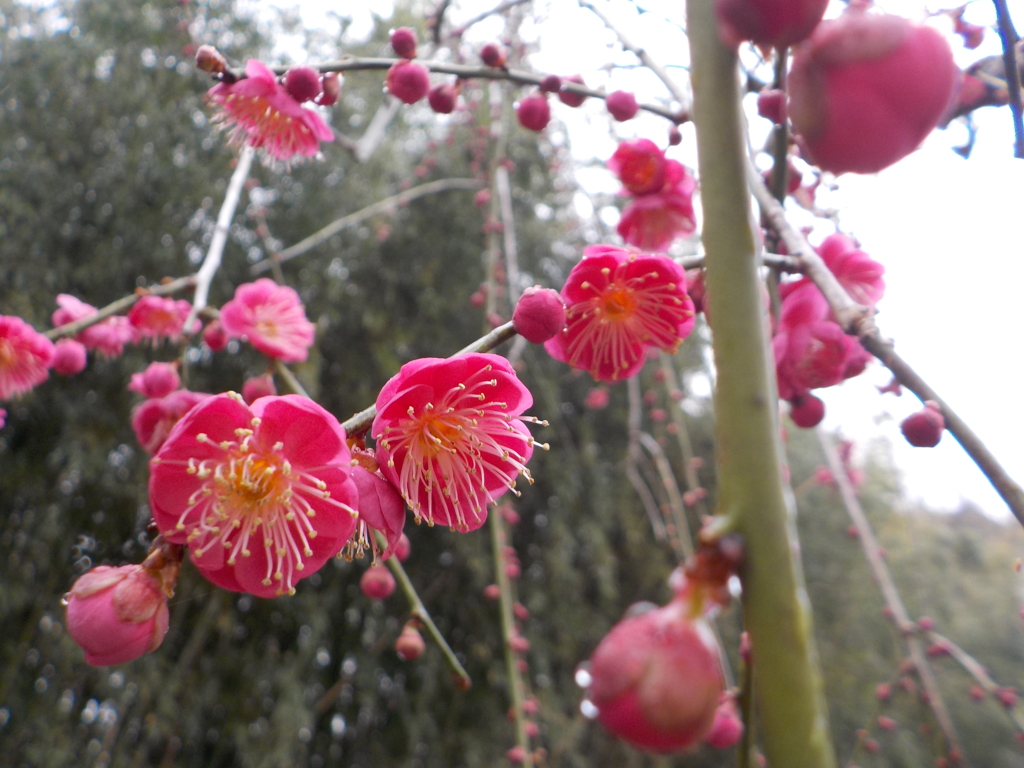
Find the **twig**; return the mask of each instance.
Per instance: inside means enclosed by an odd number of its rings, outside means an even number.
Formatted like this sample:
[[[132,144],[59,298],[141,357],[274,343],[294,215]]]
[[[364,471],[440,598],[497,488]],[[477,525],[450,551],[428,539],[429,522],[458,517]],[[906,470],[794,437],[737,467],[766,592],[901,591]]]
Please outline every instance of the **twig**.
[[[170,295],[194,286],[196,282],[196,275],[188,275],[123,297],[98,310],[95,314],[50,330],[44,333],[51,340],[67,337],[72,337],[84,330],[110,317],[121,313],[131,308],[141,297],[146,295],[163,296]]]
[[[917,627],[908,614],[882,555],[872,529],[862,509],[841,459],[826,432],[819,428],[816,432],[828,464],[837,485],[843,503],[857,530],[859,539],[875,579],[879,585],[886,604],[892,614],[892,619],[906,642],[909,656],[925,691],[928,695],[928,701],[945,736],[947,751],[951,754],[963,754],[956,731],[942,696],[932,669],[928,662],[916,633]]]
[[[275,359],[274,364],[275,371],[283,379],[290,390],[294,393],[309,398],[310,396],[294,374],[281,359]]]
[[[664,386],[669,400],[673,401],[670,411],[676,428],[676,435],[683,461],[683,475],[688,490],[695,491],[701,487],[693,462],[695,456],[686,423],[681,403],[673,399],[672,392],[682,390],[671,359],[668,353],[662,352],[660,356],[661,369],[664,374]],[[707,513],[702,499],[698,497],[694,505],[698,520],[702,519]]]
[[[510,322],[500,326],[453,355],[451,357],[478,352],[488,352],[516,335],[517,333]],[[370,427],[376,415],[376,409],[375,404],[353,415],[341,425],[349,437],[363,433]]]
[[[461,79],[505,80],[521,85],[540,85],[543,76],[519,70],[481,66],[475,66],[428,60],[415,60],[434,73],[454,75]],[[315,67],[321,72],[343,72],[367,70],[386,70],[402,59],[385,58],[345,57],[339,60],[323,63]],[[605,99],[607,94],[567,80],[563,80],[562,90],[594,98]],[[640,108],[675,122],[685,121],[689,116],[679,114],[657,104],[641,104]],[[236,80],[245,79],[245,72],[240,69],[231,69],[229,74]],[[284,74],[288,67],[271,67],[274,74]]]
[[[497,194],[502,223],[503,245],[507,278],[508,299],[510,308],[514,309],[522,289],[518,264],[518,251],[512,205],[512,198],[508,170],[503,164],[499,164],[495,171],[495,187]]]
[[[1014,481],[987,447],[966,423],[920,376],[913,368],[896,353],[893,342],[883,337],[874,321],[871,310],[853,300],[802,235],[787,219],[783,208],[772,196],[757,173],[752,168],[749,174],[750,185],[765,217],[780,236],[790,252],[802,262],[804,272],[823,293],[839,323],[846,333],[857,336],[863,346],[883,363],[903,386],[907,387],[922,401],[934,401],[939,404],[948,430],[957,440],[1004,500],[1015,517],[1024,525],[1024,490]]]
[[[480,187],[481,183],[474,179],[453,178],[433,181],[414,187],[374,203],[364,208],[340,218],[297,243],[276,254],[276,258],[267,258],[250,267],[251,274],[260,274],[272,269],[275,261],[279,264],[292,259],[305,253],[344,229],[354,226],[374,216],[388,211],[423,196],[449,190],[474,190]]]
[[[930,629],[927,633],[930,642],[940,644],[948,650],[952,658],[959,663],[978,684],[994,697],[998,697],[1001,687],[991,677],[983,665],[961,647],[944,636]],[[1024,734],[1024,720],[1016,707],[1003,707],[1019,732]]]
[[[523,751],[523,758],[520,764],[529,768],[533,767],[533,759],[526,730],[526,722],[523,710],[523,683],[517,665],[517,658],[512,646],[515,631],[511,580],[508,576],[504,551],[507,541],[502,516],[496,509],[492,509],[489,520],[495,569],[495,575],[500,597],[499,603],[501,628],[511,704],[517,744]]]
[[[410,605],[411,615],[419,620],[441,651],[446,663],[453,675],[456,684],[462,691],[468,691],[472,685],[472,680],[455,655],[428,612],[397,557],[393,556],[383,562],[394,576],[399,587]],[[387,548],[387,540],[380,531],[374,531],[378,545],[382,550]]]
[[[450,32],[448,37],[453,38],[461,37],[469,28],[493,15],[500,14],[517,6],[532,1],[530,0],[508,0],[491,9],[471,18]],[[435,31],[435,35],[439,32]]]
[[[243,185],[248,175],[255,152],[252,146],[246,143],[241,152],[227,188],[226,195],[218,216],[211,243],[203,263],[196,275],[196,288],[192,307],[186,320],[184,327],[189,330],[200,311],[206,307],[210,285],[221,263],[224,249]]]
[[[1022,104],[1020,73],[1016,50],[1018,38],[1005,0],[993,0],[996,10],[998,27],[1003,49],[1003,60],[1010,107],[1012,112],[1015,138],[1015,157],[1024,159],[1024,108]]]
[[[641,476],[638,470],[639,460],[641,456],[640,443],[641,421],[641,403],[640,384],[637,376],[627,379],[628,413],[627,429],[628,439],[626,470],[627,478],[634,487],[649,518],[656,540],[663,541],[669,538],[660,509],[650,489]],[[677,556],[681,561],[685,554],[674,536],[668,540],[677,551]]]
[[[451,0],[441,0],[434,12],[428,16],[426,21],[427,25],[431,30],[432,39],[434,46],[441,46],[441,32],[445,15],[450,5]]]
[[[585,0],[578,0],[580,6],[589,10],[599,17],[610,30],[615,33],[624,49],[633,54],[664,83],[681,108],[681,113],[676,117],[677,122],[685,122],[689,117],[691,109],[691,97],[682,86],[668,75],[667,70],[650,56],[644,48],[633,43],[612,21],[605,12],[592,3]]]
[[[641,432],[639,436],[640,442],[652,457],[654,464],[667,495],[676,533],[684,557],[689,557],[693,554],[694,548],[680,491],[669,462],[663,450],[656,440],[649,433]]]
[[[356,141],[353,153],[358,162],[364,163],[369,160],[383,141],[388,127],[400,108],[402,103],[399,99],[389,96],[384,104],[379,106],[363,135]]]

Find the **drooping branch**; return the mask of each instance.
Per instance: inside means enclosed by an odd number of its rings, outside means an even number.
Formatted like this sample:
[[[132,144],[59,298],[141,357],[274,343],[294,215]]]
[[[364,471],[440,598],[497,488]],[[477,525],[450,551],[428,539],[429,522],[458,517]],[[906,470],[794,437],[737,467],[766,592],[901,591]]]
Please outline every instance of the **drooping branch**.
[[[746,173],[746,138],[739,91],[737,53],[721,44],[712,0],[691,0],[687,4],[687,25],[690,35],[694,108],[704,219],[702,238],[707,255],[705,261],[709,314],[715,318],[713,345],[717,375],[715,395],[719,510],[745,539],[746,561],[741,573],[744,585],[744,616],[756,659],[754,674],[762,737],[769,765],[809,768],[835,767],[822,680],[812,631],[813,624],[799,566],[794,555],[795,537],[782,475],[774,371],[768,347],[768,331],[762,309],[762,291]]]
[[[494,15],[500,14],[517,6],[530,2],[530,0],[508,0],[489,10],[476,15],[452,30],[448,35],[449,38],[456,38],[460,37],[470,28],[476,24]],[[438,45],[441,40],[437,40]]]
[[[1005,0],[993,0],[996,9],[998,29],[1003,49],[1003,58],[1010,109],[1012,113],[1015,138],[1015,157],[1024,159],[1024,108],[1022,102],[1020,72],[1020,64],[1017,57],[1017,49],[1018,37]]]
[[[481,183],[474,179],[453,178],[438,180],[422,184],[386,198],[338,219],[297,243],[279,252],[275,258],[268,258],[254,264],[250,269],[252,274],[257,275],[272,269],[274,262],[281,263],[302,255],[344,229],[355,226],[372,217],[392,210],[422,196],[450,190],[474,190],[480,187]]]
[[[861,507],[843,463],[830,438],[823,430],[817,429],[817,435],[828,464],[834,478],[844,505],[856,529],[869,565],[898,630],[905,639],[909,657],[928,697],[928,704],[932,709],[945,737],[947,752],[951,755],[963,755],[957,734],[934,674],[917,635],[917,625],[910,618],[882,555],[873,531]]]
[[[948,430],[957,440],[1004,500],[1016,518],[1024,525],[1024,491],[1009,475],[989,449],[967,424],[920,376],[911,366],[896,353],[893,342],[883,337],[874,321],[872,311],[852,299],[805,238],[787,219],[783,207],[771,194],[758,174],[750,168],[749,183],[764,216],[786,245],[788,250],[801,261],[804,272],[823,293],[838,322],[846,333],[857,336],[863,346],[883,363],[903,386],[907,387],[922,401],[933,401],[939,404]]]

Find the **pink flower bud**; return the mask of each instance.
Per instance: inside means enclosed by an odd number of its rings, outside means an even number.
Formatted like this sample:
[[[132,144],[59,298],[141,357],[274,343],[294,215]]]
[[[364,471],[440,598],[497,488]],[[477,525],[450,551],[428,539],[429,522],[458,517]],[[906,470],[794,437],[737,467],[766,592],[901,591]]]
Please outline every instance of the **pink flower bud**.
[[[540,84],[540,89],[546,93],[557,93],[561,90],[562,82],[561,78],[557,75],[549,74],[543,78]]]
[[[303,66],[290,69],[285,75],[284,82],[285,89],[291,97],[300,103],[313,100],[321,95],[322,89],[319,71],[310,67]]]
[[[760,45],[784,48],[805,39],[821,21],[829,0],[716,0],[715,7],[720,26],[720,36],[726,44],[735,46],[744,41],[752,41]]]
[[[386,83],[389,93],[407,104],[415,103],[427,95],[430,86],[428,70],[423,66],[407,60],[403,60],[394,64],[388,71],[386,78]]]
[[[563,87],[559,92],[559,98],[562,103],[575,108],[581,106],[585,101],[588,96],[573,91],[567,90]],[[582,86],[586,85],[581,75],[574,75],[563,79],[566,82],[575,83]]]
[[[390,42],[393,49],[398,56],[405,59],[412,59],[416,57],[418,40],[415,30],[408,27],[402,27],[391,31],[390,36]]]
[[[715,719],[723,684],[716,640],[702,619],[690,620],[683,601],[677,600],[666,606],[626,618],[614,627],[598,646],[591,658],[588,698],[597,708],[599,721],[613,734],[642,749],[661,753],[685,749],[707,736]]]
[[[558,292],[552,289],[533,286],[525,290],[516,305],[512,318],[513,326],[518,333],[532,343],[541,344],[556,336],[565,326],[566,321],[564,304]]]
[[[986,693],[983,687],[979,685],[975,685],[970,689],[969,694],[970,698],[975,702],[981,702],[985,697]]]
[[[206,326],[202,333],[203,340],[212,352],[216,352],[223,351],[227,346],[229,342],[229,336],[223,328],[219,320],[214,320]]]
[[[1016,690],[1010,686],[999,689],[996,695],[1001,704],[1008,709],[1012,709],[1017,705],[1018,697]]]
[[[500,587],[496,584],[491,584],[486,587],[483,592],[486,599],[493,601],[500,599]]]
[[[545,96],[541,92],[522,99],[516,109],[517,119],[523,127],[533,131],[542,131],[549,123],[551,114],[549,105]]]
[[[875,173],[913,152],[940,120],[952,98],[960,76],[948,44],[940,32],[896,16],[852,10],[835,19],[821,23],[809,40],[795,51],[788,81],[792,122],[812,160],[823,169],[838,174],[846,172]]]
[[[258,399],[262,397],[277,395],[277,391],[273,376],[269,373],[256,377],[252,377],[247,379],[243,382],[242,393],[243,400],[250,405]]]
[[[219,74],[224,72],[227,68],[227,61],[213,46],[207,45],[202,45],[197,50],[195,56],[195,62],[198,69],[214,74]]]
[[[490,67],[503,67],[506,62],[506,55],[502,48],[496,43],[491,42],[486,44],[481,48],[480,57],[484,64]]]
[[[881,683],[876,686],[875,692],[875,696],[878,701],[890,701],[892,693],[891,686],[887,683]]]
[[[933,620],[928,617],[920,617],[917,622],[918,628],[923,631],[928,631],[933,630],[935,625]]]
[[[405,562],[411,553],[411,544],[406,534],[402,533],[398,541],[395,546],[394,553],[400,562]]]
[[[457,92],[454,86],[446,83],[434,86],[428,93],[428,103],[433,111],[440,114],[449,114],[454,111],[457,100]]]
[[[181,383],[179,375],[174,365],[169,363],[155,362],[149,365],[144,372],[132,374],[128,389],[147,398],[161,398],[177,390]]]
[[[902,421],[900,427],[904,436],[910,444],[916,447],[933,447],[939,443],[945,426],[945,421],[937,404],[929,400],[923,409],[913,414]]]
[[[525,749],[521,746],[515,746],[507,751],[506,758],[514,765],[519,765],[523,763],[525,759]]]
[[[639,106],[633,93],[619,90],[609,93],[606,99],[606,106],[609,112],[616,121],[626,121],[631,119],[636,115],[639,110]]]
[[[334,105],[339,100],[341,93],[341,77],[338,73],[332,72],[323,76],[322,83],[322,92],[317,103],[325,107]]]
[[[420,657],[425,650],[425,641],[417,629],[411,623],[407,623],[395,643],[395,650],[399,657],[404,661],[411,661]]]
[[[889,731],[895,731],[899,724],[894,720],[886,716],[881,716],[877,718],[878,725],[882,730]]]
[[[74,340],[65,338],[56,342],[52,368],[59,375],[68,376],[77,374],[83,371],[87,364],[87,350],[84,344]]]
[[[128,565],[120,567],[98,566],[78,579],[67,596],[67,626],[69,634],[86,651],[86,661],[93,666],[106,666],[128,662],[160,646],[168,627],[167,598],[158,579],[139,565]]]
[[[757,99],[757,109],[760,116],[770,120],[774,124],[779,125],[785,123],[787,114],[786,109],[786,96],[785,92],[779,89],[767,89],[760,92]]]
[[[727,695],[723,694],[724,701],[718,706],[712,726],[704,740],[709,746],[719,749],[727,749],[735,745],[742,736],[744,729],[743,723],[736,709],[733,699]]]
[[[606,387],[596,387],[589,391],[584,402],[585,407],[592,410],[600,410],[608,406],[610,396]]]
[[[522,621],[526,621],[530,616],[530,612],[525,606],[518,602],[513,605],[513,612],[517,620]]]
[[[363,574],[360,581],[360,589],[367,597],[377,600],[387,599],[395,591],[396,583],[394,578],[386,566],[376,565],[368,568]]]
[[[812,394],[806,394],[791,402],[790,417],[797,426],[803,428],[811,428],[818,425],[823,419],[825,412],[825,405],[822,400]]]
[[[678,127],[673,126],[669,131],[668,140],[669,145],[674,146],[679,145],[682,141],[682,136],[681,132]]]

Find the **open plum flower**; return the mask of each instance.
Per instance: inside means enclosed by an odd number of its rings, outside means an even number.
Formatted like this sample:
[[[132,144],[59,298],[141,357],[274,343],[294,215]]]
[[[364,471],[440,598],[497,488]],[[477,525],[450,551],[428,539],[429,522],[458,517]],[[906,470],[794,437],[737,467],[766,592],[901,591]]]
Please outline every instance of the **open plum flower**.
[[[257,149],[263,148],[270,156],[288,162],[297,155],[311,157],[319,152],[320,142],[333,142],[333,132],[316,113],[303,107],[276,78],[269,68],[257,60],[249,60],[246,65],[246,78],[232,83],[221,82],[208,92],[208,99],[220,109],[215,119],[229,128],[231,142],[239,144],[245,142]]]
[[[0,316],[0,401],[29,391],[47,379],[56,354],[55,345],[44,335],[37,332],[30,325],[20,318],[13,316]]]
[[[76,340],[84,344],[87,349],[98,351],[103,357],[114,358],[123,354],[125,344],[135,343],[138,339],[138,333],[125,316],[115,315],[88,327],[75,336]],[[97,308],[84,302],[69,294],[60,294],[55,298],[59,308],[52,314],[52,321],[55,326],[65,325],[98,314]]]
[[[690,235],[695,231],[696,223],[692,200],[696,187],[696,181],[682,164],[674,160],[663,160],[663,173],[664,183],[654,191],[640,193],[624,210],[617,228],[618,233],[629,244],[648,251],[662,251],[668,248],[676,238]],[[648,174],[656,179],[659,174],[657,169],[645,171],[629,170],[626,165],[618,165],[616,172],[628,190],[634,191],[629,185],[640,186]]]
[[[193,562],[208,580],[224,588],[267,598],[293,592],[296,582],[315,573],[325,562],[340,551],[356,527],[359,492],[351,478],[351,457],[342,428],[333,416],[308,398],[293,395],[261,398],[248,407],[234,392],[211,397],[194,408],[176,425],[151,463],[149,493],[154,522],[170,542],[188,545]]]
[[[584,257],[572,270],[562,290],[562,297],[566,306],[566,329],[545,344],[545,349],[555,358],[575,368],[588,371],[597,381],[614,381],[628,378],[639,372],[645,362],[648,346],[673,352],[692,330],[694,322],[694,306],[686,292],[686,277],[681,267],[668,257],[651,254],[637,254],[612,246],[590,246],[584,252]]]
[[[425,358],[409,362],[384,386],[376,402],[377,415],[370,431],[377,443],[376,454],[383,475],[398,489],[417,519],[444,525],[461,532],[476,530],[486,521],[486,505],[514,486],[519,473],[532,482],[526,466],[535,445],[520,415],[533,404],[531,395],[505,358],[491,354],[474,353],[447,359]]]
[[[315,327],[307,318],[298,293],[290,287],[281,286],[266,277],[238,286],[233,299],[221,307],[220,323],[230,337],[244,339],[257,349],[270,357],[280,359],[285,362],[301,362],[307,360],[308,350],[315,338]]]

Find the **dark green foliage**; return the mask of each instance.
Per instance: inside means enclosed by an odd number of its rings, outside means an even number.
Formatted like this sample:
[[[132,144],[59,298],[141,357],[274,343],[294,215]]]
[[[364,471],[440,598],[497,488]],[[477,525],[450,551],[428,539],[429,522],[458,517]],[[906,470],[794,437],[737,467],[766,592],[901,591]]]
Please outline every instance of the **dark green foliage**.
[[[435,647],[414,663],[399,662],[391,647],[408,613],[400,595],[373,604],[357,588],[364,564],[335,561],[301,584],[295,597],[266,601],[214,589],[186,563],[171,609],[171,627],[161,650],[117,669],[92,669],[62,629],[61,595],[90,564],[137,562],[146,554],[147,460],[128,424],[136,398],[124,388],[130,375],[154,359],[185,358],[189,388],[213,392],[240,388],[244,377],[266,371],[266,361],[247,347],[219,355],[167,347],[131,349],[116,361],[93,360],[80,377],[53,379],[12,405],[0,449],[0,766],[493,766],[513,743],[496,605],[482,598],[495,573],[486,530],[466,536],[410,523],[410,578],[475,681],[470,693],[457,691]],[[0,309],[46,329],[56,293],[67,292],[99,306],[166,276],[187,275],[205,251],[232,167],[223,137],[211,135],[201,96],[209,83],[188,65],[186,22],[237,63],[261,51],[256,29],[224,3],[80,3],[66,5],[64,29],[48,35],[40,13],[9,3],[3,6],[7,29],[33,27],[0,39]],[[652,760],[611,739],[581,716],[574,670],[633,601],[668,599],[665,578],[676,562],[668,543],[655,541],[647,516],[625,478],[627,397],[625,384],[614,385],[607,410],[587,411],[583,399],[594,384],[533,348],[522,359],[522,376],[536,398],[531,413],[551,423],[536,436],[552,446],[530,461],[535,481],[514,504],[522,520],[511,532],[524,569],[516,589],[532,616],[522,629],[532,644],[527,684],[540,701],[541,739],[555,766],[729,765],[733,755],[706,749],[675,759]],[[484,318],[468,299],[484,280],[482,216],[465,190],[429,196],[335,236],[283,269],[318,326],[318,346],[296,373],[319,402],[342,418],[372,402],[381,385],[410,358],[450,354],[478,336]],[[889,461],[878,454],[861,493],[910,606],[978,656],[1000,681],[1014,681],[1022,652],[1012,560],[1020,535],[970,513],[942,520],[902,509]],[[420,108],[402,109],[381,149],[362,166],[337,145],[324,146],[325,160],[280,171],[259,167],[252,172],[259,188],[243,199],[210,303],[222,304],[266,251],[255,214],[264,206],[271,237],[288,246],[337,218],[397,192],[425,158],[437,164],[423,179],[470,176],[475,125],[445,124]],[[818,487],[800,497],[802,542],[838,742],[846,753],[873,710],[874,683],[890,678],[899,662],[899,641],[880,614],[881,601],[832,491]],[[546,165],[557,151],[514,129],[509,145],[522,270],[556,288],[580,250],[566,193],[554,190]],[[967,703],[964,677],[951,668],[942,674],[970,756],[976,765],[1011,766],[1015,744],[997,705]],[[355,134],[382,101],[380,72],[349,74],[333,124]],[[690,434],[714,499],[709,403],[691,396]],[[887,765],[927,765],[921,739],[906,729],[887,741]],[[793,476],[799,484],[819,461],[813,448],[794,438]],[[701,369],[703,348],[697,333],[676,358],[682,372]],[[682,477],[681,457],[664,425],[644,420]],[[718,623],[733,662],[740,628],[735,606]],[[914,730],[918,710],[898,701],[896,719]],[[672,406],[660,385],[644,374],[662,409]],[[386,28],[361,50],[383,53]],[[316,39],[326,57],[335,41]],[[539,202],[555,215],[537,216]]]

